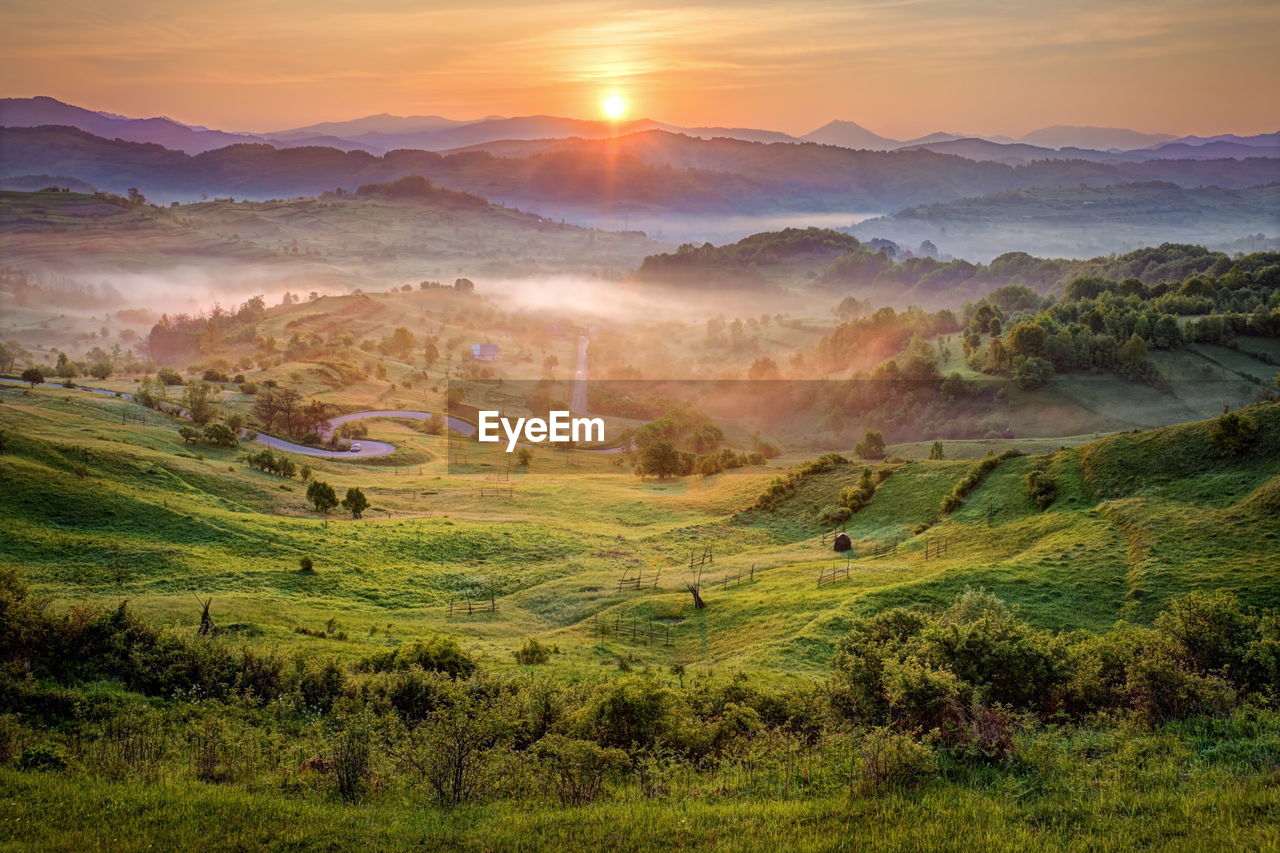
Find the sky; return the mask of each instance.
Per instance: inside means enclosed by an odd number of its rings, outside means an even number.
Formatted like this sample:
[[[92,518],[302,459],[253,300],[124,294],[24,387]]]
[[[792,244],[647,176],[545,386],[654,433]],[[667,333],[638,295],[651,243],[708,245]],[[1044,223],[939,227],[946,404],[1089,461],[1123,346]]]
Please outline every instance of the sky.
[[[0,51],[0,94],[16,97],[47,95],[78,105],[137,117],[160,115],[221,129],[263,132],[381,113],[473,119],[492,114],[602,117],[602,102],[612,94],[625,99],[629,119],[646,117],[675,124],[766,128],[801,134],[835,119],[854,121],[880,134],[904,139],[935,131],[1016,135],[1051,124],[1110,126],[1173,134],[1276,131],[1280,84],[1280,4],[1272,0],[821,0],[693,2],[586,0],[432,2],[420,0],[0,0],[5,36]]]

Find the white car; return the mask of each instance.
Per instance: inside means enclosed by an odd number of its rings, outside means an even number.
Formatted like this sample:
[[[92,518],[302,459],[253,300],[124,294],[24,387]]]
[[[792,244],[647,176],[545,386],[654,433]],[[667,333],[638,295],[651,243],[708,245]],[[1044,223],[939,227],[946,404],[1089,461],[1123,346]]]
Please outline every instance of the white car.
[[[359,452],[361,449],[361,444],[358,442],[354,442],[350,447],[350,452]]]

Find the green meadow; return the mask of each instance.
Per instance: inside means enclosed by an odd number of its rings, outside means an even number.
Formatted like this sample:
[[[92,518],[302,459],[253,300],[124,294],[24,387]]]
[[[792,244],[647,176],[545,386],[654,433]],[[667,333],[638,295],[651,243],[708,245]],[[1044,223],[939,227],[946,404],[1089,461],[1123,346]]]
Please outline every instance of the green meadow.
[[[1152,711],[1131,693],[1116,706],[1082,698],[1083,648],[1167,635],[1166,613],[1192,591],[1223,593],[1245,615],[1280,601],[1280,405],[1262,402],[1241,411],[1257,428],[1247,449],[1223,452],[1212,419],[1154,430],[1050,439],[942,441],[943,459],[927,459],[933,444],[892,446],[882,461],[842,458],[827,469],[802,475],[766,510],[758,500],[772,482],[808,461],[795,455],[702,478],[640,479],[607,454],[538,449],[526,470],[480,452],[450,469],[448,441],[396,421],[369,421],[369,438],[397,443],[395,461],[310,459],[314,478],[366,491],[372,504],[361,519],[313,511],[303,483],[250,469],[236,450],[182,442],[173,417],[106,396],[47,386],[0,388],[3,567],[19,573],[0,601],[9,620],[126,642],[121,674],[56,675],[71,663],[45,662],[49,675],[16,680],[12,635],[0,735],[0,813],[7,850],[130,850],[193,846],[242,849],[802,849],[1269,849],[1278,846],[1280,730],[1264,672],[1227,687],[1229,673],[1178,676],[1188,709]],[[956,694],[941,722],[911,718],[889,691],[890,729],[830,711],[856,682],[848,639],[890,613],[952,613],[966,601],[996,601],[1009,629],[1040,639],[1061,668],[1052,705],[995,702],[998,681]],[[436,766],[474,731],[447,709],[465,708],[498,727],[465,767],[465,797],[443,796]],[[869,501],[838,526],[821,520],[869,467],[878,483]],[[985,713],[998,722],[998,743],[954,735]],[[1051,477],[1056,496],[1041,510],[1027,487],[1033,468]],[[144,676],[151,642],[177,650],[161,676]],[[598,734],[556,752],[530,731]],[[197,673],[238,660],[234,689]],[[344,782],[353,737],[368,743],[351,786]],[[284,687],[247,686],[245,670],[275,672]],[[977,480],[947,512],[943,502],[965,478]],[[641,734],[646,713],[664,720],[662,734]],[[846,554],[831,550],[836,526],[854,545]],[[563,780],[597,779],[589,797]],[[467,680],[440,672],[465,659]],[[482,496],[493,485],[510,486],[510,495]],[[468,600],[495,608],[459,613]],[[206,602],[213,636],[199,628]]]

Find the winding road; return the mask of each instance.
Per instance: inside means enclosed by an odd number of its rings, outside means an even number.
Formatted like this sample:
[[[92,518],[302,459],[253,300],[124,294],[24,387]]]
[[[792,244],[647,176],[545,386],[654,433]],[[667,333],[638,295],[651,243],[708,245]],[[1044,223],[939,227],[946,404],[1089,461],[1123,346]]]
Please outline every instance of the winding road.
[[[308,456],[341,459],[355,459],[391,455],[397,448],[388,442],[360,440],[361,449],[357,451],[336,451],[317,448],[292,442],[265,434],[258,434],[253,441],[272,448]],[[343,423],[369,418],[382,417],[426,420],[433,417],[434,413],[422,411],[404,410],[371,410],[341,415],[330,419],[326,435]],[[447,427],[464,436],[471,436],[476,430],[476,426],[467,421],[449,415],[446,419]],[[131,394],[76,384],[76,389],[126,400],[138,405]],[[18,379],[0,376],[0,383],[22,386],[31,384]],[[42,385],[60,388],[64,387],[60,382],[46,382]]]

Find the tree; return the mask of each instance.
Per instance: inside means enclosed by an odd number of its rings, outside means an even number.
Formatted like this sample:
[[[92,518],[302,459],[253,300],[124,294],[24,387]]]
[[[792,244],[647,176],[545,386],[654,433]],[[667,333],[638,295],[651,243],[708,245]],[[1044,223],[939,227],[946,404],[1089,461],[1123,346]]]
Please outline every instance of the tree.
[[[183,425],[178,428],[178,433],[183,439],[185,443],[192,444],[196,442],[200,439],[201,435],[200,431],[195,427],[188,425]]]
[[[112,374],[113,370],[112,365],[106,361],[97,361],[89,368],[89,374],[94,378],[100,380],[105,380]]]
[[[198,381],[186,386],[182,396],[182,404],[192,422],[200,426],[206,425],[216,417],[217,409],[212,399],[214,390],[213,386],[203,381]]]
[[[21,375],[21,381],[29,383],[32,388],[45,382],[45,377],[40,369],[36,367],[29,367],[24,370]]]
[[[748,379],[754,380],[777,379],[779,375],[779,368],[775,360],[767,356],[762,356],[754,361],[748,369],[747,375]]]
[[[944,447],[941,441],[935,441],[932,445],[928,459],[933,460],[942,460],[945,458],[944,451]]]
[[[205,440],[216,446],[233,448],[238,446],[238,438],[236,432],[227,425],[222,423],[211,423],[205,426],[203,433]]]
[[[527,470],[532,461],[533,457],[532,451],[528,448],[521,447],[516,452],[516,464]]]
[[[640,466],[642,475],[656,476],[660,479],[665,479],[679,474],[681,466],[680,454],[674,445],[667,441],[657,441],[647,446],[643,452]]]
[[[357,487],[349,487],[345,496],[341,502],[342,506],[351,512],[353,519],[360,519],[364,510],[368,508],[369,502],[362,490]]]
[[[66,354],[60,352],[58,356],[55,372],[56,375],[63,378],[74,378],[77,374],[76,365],[67,358]]]
[[[1023,390],[1029,390],[1041,387],[1049,381],[1053,374],[1053,365],[1044,358],[1018,356],[1014,361],[1012,377],[1017,387]]]
[[[1006,341],[1006,346],[1013,354],[1027,357],[1040,356],[1046,339],[1046,331],[1044,327],[1036,323],[1030,322],[1021,322],[1016,324],[1009,330]]]
[[[307,498],[314,506],[316,511],[327,517],[328,513],[334,509],[339,503],[335,492],[331,485],[323,481],[315,480],[310,483],[307,490]]]
[[[401,360],[407,360],[411,351],[416,348],[417,342],[415,336],[406,327],[400,326],[394,330],[387,343],[388,349],[399,356]]]
[[[427,366],[431,366],[438,362],[440,358],[440,354],[434,340],[428,340],[424,346],[424,362]]]
[[[882,434],[876,431],[867,430],[862,441],[855,446],[854,453],[859,457],[865,459],[883,459],[886,455],[886,448],[884,439]]]

